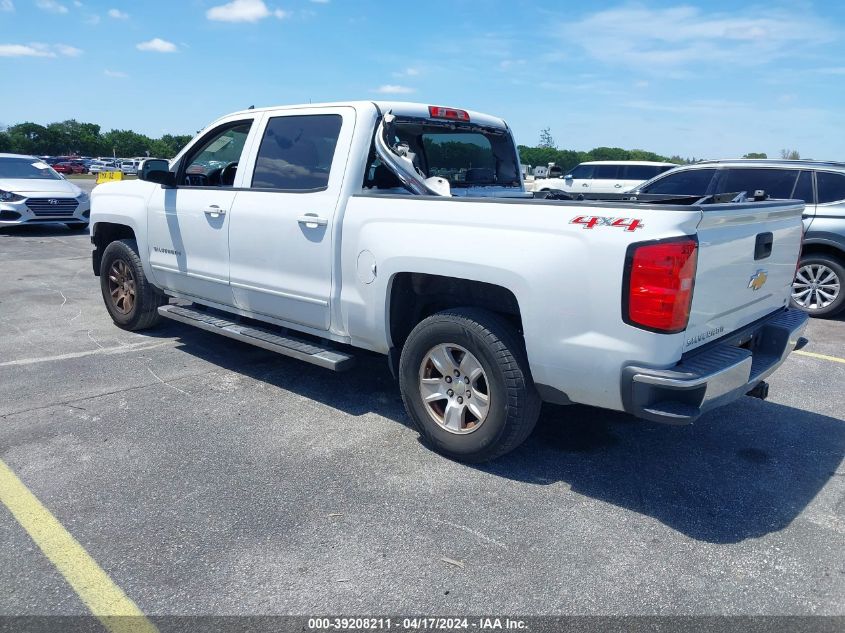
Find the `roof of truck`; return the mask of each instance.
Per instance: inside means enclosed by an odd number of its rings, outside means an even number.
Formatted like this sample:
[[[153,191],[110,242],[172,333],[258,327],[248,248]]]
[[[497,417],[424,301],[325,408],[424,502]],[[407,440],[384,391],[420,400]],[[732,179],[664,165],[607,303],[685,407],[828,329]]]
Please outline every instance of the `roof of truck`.
[[[480,112],[439,104],[435,104],[393,101],[360,101],[315,103],[273,106],[244,110],[231,114],[245,114],[257,112],[283,110],[292,110],[306,108],[334,107],[343,106],[352,107],[358,109],[371,109],[375,106],[383,113],[390,111],[397,115],[402,116],[425,118],[430,118],[429,107],[433,105],[463,110],[469,114],[470,122],[492,127],[507,128],[506,122],[501,118]]]

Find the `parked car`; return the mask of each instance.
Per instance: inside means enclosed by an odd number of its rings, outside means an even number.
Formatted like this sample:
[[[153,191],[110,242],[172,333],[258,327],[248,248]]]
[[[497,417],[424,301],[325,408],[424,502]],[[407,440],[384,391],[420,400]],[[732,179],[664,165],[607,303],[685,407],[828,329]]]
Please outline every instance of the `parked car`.
[[[538,191],[557,190],[563,191],[571,195],[603,193],[625,192],[667,171],[674,169],[678,165],[671,163],[640,161],[592,161],[581,163],[564,175],[556,177],[553,167],[548,170],[548,178],[535,180],[534,189]]]
[[[801,160],[779,160],[737,159],[731,160],[705,161],[682,167],[656,178],[636,189],[633,194],[699,195],[746,192],[750,195],[759,190],[776,199],[800,199],[805,201],[804,223],[805,233],[801,261],[794,281],[792,298],[794,303],[816,317],[831,317],[845,310],[845,190],[845,163]]]
[[[72,162],[60,162],[53,165],[53,169],[57,172],[63,174],[82,174],[84,171],[84,166],[78,163]]]
[[[118,167],[114,161],[94,160],[89,167],[89,172],[93,174],[97,174],[106,171],[120,171],[119,167]]]
[[[139,161],[133,160],[125,160],[120,163],[120,170],[126,175],[136,175],[138,169]]]
[[[0,227],[30,223],[53,222],[63,222],[73,229],[83,229],[87,228],[90,211],[90,202],[88,194],[72,183],[66,180],[47,164],[35,157],[31,156],[0,153]]]
[[[408,413],[429,445],[451,457],[469,461],[492,460],[527,439],[538,417],[541,401],[590,404],[670,423],[690,422],[707,410],[747,394],[766,397],[766,379],[802,341],[808,315],[789,306],[791,283],[802,240],[801,201],[661,206],[628,201],[609,205],[536,198],[523,190],[515,141],[503,119],[475,112],[422,104],[352,102],[246,110],[223,117],[201,132],[173,161],[144,160],[138,180],[101,184],[93,192],[93,272],[99,276],[105,306],[116,325],[128,330],[148,329],[162,316],[331,369],[350,369],[356,349],[384,354],[397,377]],[[168,297],[177,297],[194,305],[168,305]],[[218,160],[219,168],[194,170]]]

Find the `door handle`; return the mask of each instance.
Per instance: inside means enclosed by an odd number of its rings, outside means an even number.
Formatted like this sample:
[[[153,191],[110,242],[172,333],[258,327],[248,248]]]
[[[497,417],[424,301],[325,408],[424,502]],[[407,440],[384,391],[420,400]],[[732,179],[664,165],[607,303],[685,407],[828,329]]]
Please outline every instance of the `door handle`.
[[[308,228],[316,228],[320,226],[325,226],[328,224],[328,220],[315,214],[311,213],[307,213],[297,218],[298,223],[303,224]]]
[[[615,184],[614,187],[616,188],[620,188],[623,186],[620,184]]]
[[[216,218],[226,215],[226,210],[221,208],[217,205],[211,205],[205,210],[205,214],[212,218]]]
[[[588,187],[589,185],[588,183],[584,183],[583,182],[582,187]]]

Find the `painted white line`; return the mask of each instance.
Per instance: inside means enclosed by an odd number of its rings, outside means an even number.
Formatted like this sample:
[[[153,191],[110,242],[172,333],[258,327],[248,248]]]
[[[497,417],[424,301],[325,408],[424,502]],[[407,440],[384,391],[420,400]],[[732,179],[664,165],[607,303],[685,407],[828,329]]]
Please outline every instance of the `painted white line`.
[[[151,345],[146,342],[133,343],[118,347],[103,347],[93,350],[50,356],[20,359],[0,363],[0,367],[28,365],[47,362],[52,362],[80,358],[97,355],[110,355],[149,350],[165,346],[172,346],[176,344],[176,340],[167,340]]]

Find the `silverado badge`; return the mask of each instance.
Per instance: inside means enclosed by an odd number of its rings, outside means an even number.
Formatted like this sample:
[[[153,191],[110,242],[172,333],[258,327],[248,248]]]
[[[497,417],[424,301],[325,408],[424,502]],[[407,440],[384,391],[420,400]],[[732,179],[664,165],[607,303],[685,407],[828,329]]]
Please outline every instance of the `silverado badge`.
[[[755,291],[761,289],[766,282],[768,277],[766,270],[760,269],[751,277],[747,287]]]

